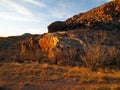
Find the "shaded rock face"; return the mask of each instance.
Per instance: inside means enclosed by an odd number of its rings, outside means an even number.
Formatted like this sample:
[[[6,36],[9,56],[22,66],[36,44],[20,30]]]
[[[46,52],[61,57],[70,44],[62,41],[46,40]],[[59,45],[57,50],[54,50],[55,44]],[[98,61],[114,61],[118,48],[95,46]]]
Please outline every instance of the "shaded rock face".
[[[64,26],[62,25],[61,24],[61,23],[57,23],[57,25],[53,24],[52,23],[52,27],[55,27],[51,29],[48,28],[48,32],[51,32],[51,31],[49,30],[53,30],[52,32],[53,32],[67,30],[83,29],[101,30],[99,29],[106,30],[115,30],[119,31],[120,27],[120,0],[114,0],[116,1],[112,1],[108,3],[106,3],[100,6],[88,11],[89,12],[81,13],[70,18],[69,18],[63,22],[62,23],[65,23],[66,26],[63,29],[63,27],[58,29],[57,27],[60,26]]]
[[[5,61],[3,60],[9,61],[13,61],[22,62],[26,61],[31,62],[39,58],[40,57],[39,53],[40,55],[40,49],[41,49],[38,43],[38,41],[41,37],[41,35],[33,35],[29,34],[25,34],[21,36],[15,36],[11,37],[3,38],[0,39],[0,44],[1,50],[0,57],[1,61]]]
[[[66,23],[65,22],[57,21],[55,22],[54,22],[48,26],[48,31],[49,33],[54,32],[61,31],[65,31],[66,25]]]

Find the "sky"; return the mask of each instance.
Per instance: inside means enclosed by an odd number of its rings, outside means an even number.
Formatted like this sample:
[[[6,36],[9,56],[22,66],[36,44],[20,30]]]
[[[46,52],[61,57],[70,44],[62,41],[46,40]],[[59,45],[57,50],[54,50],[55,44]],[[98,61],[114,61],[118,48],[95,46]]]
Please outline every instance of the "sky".
[[[25,33],[37,34],[41,34],[46,33],[48,32],[47,27],[49,24],[55,21],[63,21],[72,16],[78,14],[82,12],[85,12],[93,8],[110,1],[111,0],[0,0],[0,37],[12,36],[21,35]]]

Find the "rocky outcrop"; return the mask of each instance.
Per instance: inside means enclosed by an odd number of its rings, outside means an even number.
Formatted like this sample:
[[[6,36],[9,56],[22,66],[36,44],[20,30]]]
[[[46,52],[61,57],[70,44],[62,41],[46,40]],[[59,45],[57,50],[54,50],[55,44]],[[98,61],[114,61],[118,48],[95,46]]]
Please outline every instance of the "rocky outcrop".
[[[52,32],[41,35],[32,35],[27,33],[21,36],[16,36],[4,38],[0,38],[0,61],[6,60],[7,61],[28,62],[38,61],[40,63],[47,63],[61,65],[72,65],[72,66],[76,65],[81,66],[83,65],[90,68],[94,69],[98,66],[105,66],[103,65],[109,66],[110,64],[114,64],[120,66],[117,64],[120,60],[119,58],[120,54],[120,33],[116,32],[120,29],[119,25],[120,23],[120,5],[119,0],[115,0],[93,9],[85,13],[83,13],[76,15],[71,18],[70,18],[63,22],[59,22],[59,21],[53,23],[49,26],[48,27],[49,32]]]
[[[43,36],[39,41],[39,44],[42,49],[47,53],[48,62],[50,62],[50,61],[55,64],[62,65],[79,65],[79,66],[84,64],[86,62],[81,59],[81,55],[85,55],[83,54],[87,53],[86,49],[91,47],[93,50],[91,50],[91,55],[95,56],[93,52],[94,52],[98,49],[100,48],[104,48],[103,50],[103,52],[105,48],[108,49],[110,47],[114,47],[114,46],[118,49],[116,50],[120,50],[119,44],[120,46],[119,34],[118,34],[114,32],[108,32],[100,33],[104,31],[92,31],[86,30],[81,31],[77,30],[77,31],[58,32],[54,33],[48,33]],[[112,58],[110,55],[108,61]],[[108,57],[106,55],[105,58],[107,58]],[[99,53],[101,52],[97,52],[95,53]],[[105,36],[103,35],[106,34]],[[94,45],[95,43],[95,47]],[[95,51],[93,51],[94,49]],[[106,51],[107,53],[107,50]]]
[[[60,23],[57,23],[57,25],[53,24],[52,23],[52,27],[55,27],[53,28],[48,28],[48,32],[53,32],[67,30],[65,31],[69,30],[84,29],[100,30],[115,30],[119,31],[120,27],[120,0],[115,0],[113,1],[112,1],[108,3],[106,3],[100,6],[88,11],[88,12],[77,14],[79,15],[74,15],[73,17],[69,18],[63,22],[61,23],[65,23],[66,26],[63,28],[58,28],[60,29],[56,28],[59,26],[60,27],[64,26]]]
[[[61,63],[65,64],[69,63],[65,61],[68,61],[66,60],[67,58],[72,59],[70,58],[69,57],[69,56],[73,58],[73,54],[75,59],[76,58],[76,54],[74,53],[78,50],[79,51],[82,49],[83,43],[80,39],[76,37],[76,34],[74,37],[74,33],[72,37],[71,34],[66,33],[68,32],[58,32],[60,33],[56,33],[52,34],[54,33],[49,33],[44,35],[43,38],[42,37],[39,41],[39,44],[42,49],[47,52],[48,56],[48,57],[53,63],[57,63],[61,64]],[[76,51],[71,51],[74,50]],[[73,62],[72,64],[74,64]],[[71,36],[68,36],[69,35]]]
[[[3,38],[0,39],[0,51],[1,49],[0,56],[0,60],[3,61],[3,60],[10,61],[15,61],[23,63],[25,62],[29,63],[35,61],[39,61],[39,63],[47,63],[61,65],[78,65],[80,66],[85,65],[87,59],[94,57],[93,60],[93,61],[98,60],[100,60],[99,64],[100,63],[104,63],[115,60],[119,61],[119,58],[115,58],[119,56],[116,51],[120,51],[120,38],[119,33],[118,33],[114,31],[105,31],[102,33],[100,33],[104,31],[99,31],[83,30],[77,30],[73,31],[67,31],[52,33],[48,33],[41,35],[25,35],[13,37]],[[97,57],[97,56],[100,52],[102,56],[101,57],[105,56],[104,59],[104,60]],[[7,46],[7,47],[5,46],[6,44]],[[105,37],[104,35],[105,32]],[[114,48],[111,47],[116,47]],[[16,39],[17,37],[17,41]],[[10,43],[9,41],[10,39]],[[109,50],[109,54],[108,52]],[[106,53],[107,51],[107,55]]]
[[[73,39],[68,36],[67,37],[67,32],[62,32],[58,33],[50,33],[46,34],[39,40],[39,44],[43,51],[44,49],[45,53],[46,51],[49,59],[50,60],[54,63],[58,64],[58,61],[60,65],[62,63],[63,60],[64,61],[68,61],[64,59],[66,59],[66,57],[70,57],[65,55],[71,55],[75,52],[70,51],[72,52],[68,51],[70,52],[67,51],[71,49],[71,48],[75,48],[75,47],[77,48],[75,49],[80,48],[80,44],[79,40],[77,40],[73,38]],[[60,57],[62,58],[64,55],[65,56],[62,60],[62,61],[60,59],[59,61]],[[72,54],[67,54],[70,53]],[[63,63],[66,64],[65,62]],[[78,47],[76,47],[77,45]],[[60,61],[61,61],[61,62],[60,64]]]
[[[55,46],[49,46],[48,44],[44,44],[47,45],[44,47],[48,47],[47,52],[49,60],[52,60],[53,63],[65,65],[67,64],[72,65],[80,65],[84,63],[88,63],[92,62],[94,68],[95,64],[102,61],[103,62],[111,63],[111,61],[118,59],[118,58],[115,59],[114,56],[116,56],[114,52],[114,55],[113,53],[111,54],[110,52],[118,51],[119,53],[120,49],[120,46],[119,48],[120,42],[119,30],[120,28],[120,0],[114,0],[110,2],[109,2],[95,8],[84,13],[81,13],[70,18],[69,18],[63,22],[59,21],[57,21],[53,23],[48,26],[48,31],[51,35],[53,34],[55,38],[59,41],[53,45]],[[45,38],[47,34],[41,39],[46,40],[42,42],[50,42],[49,43],[53,40],[49,41],[50,40]],[[103,31],[105,31],[106,35],[100,33]],[[40,46],[42,46],[42,43],[39,43]],[[114,47],[114,49],[111,49],[111,47]],[[106,53],[103,52],[106,51]],[[96,31],[99,30],[101,31]],[[58,32],[61,31],[63,32]]]
[[[0,45],[1,49],[0,58],[3,62],[4,60],[9,61],[16,61],[20,62],[29,61],[27,62],[33,61],[39,58],[40,56],[39,54],[41,49],[38,43],[38,40],[43,36],[39,35],[33,35],[29,34],[25,34],[21,36],[15,36],[3,38],[0,39]]]
[[[49,34],[51,32],[61,31],[65,31],[66,29],[65,30],[66,26],[66,23],[65,22],[57,21],[52,23],[48,26],[48,30]]]

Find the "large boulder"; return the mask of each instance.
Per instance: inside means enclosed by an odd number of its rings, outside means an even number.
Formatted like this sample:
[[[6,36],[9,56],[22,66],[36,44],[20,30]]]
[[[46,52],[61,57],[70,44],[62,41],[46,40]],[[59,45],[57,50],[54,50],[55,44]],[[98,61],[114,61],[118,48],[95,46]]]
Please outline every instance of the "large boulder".
[[[64,31],[66,26],[65,22],[57,21],[52,23],[48,26],[48,31],[49,33],[54,32],[60,31]]]
[[[42,50],[46,52],[47,54],[48,60],[51,60],[52,63],[60,65],[76,65],[76,64],[78,65],[79,64],[80,66],[81,62],[79,56],[79,54],[83,52],[83,50],[82,50],[84,45],[83,41],[80,38],[78,34],[79,33],[75,33],[71,34],[66,32],[59,32],[55,33],[48,33],[43,36],[44,37],[39,40],[39,44]],[[82,33],[81,36],[82,38]]]

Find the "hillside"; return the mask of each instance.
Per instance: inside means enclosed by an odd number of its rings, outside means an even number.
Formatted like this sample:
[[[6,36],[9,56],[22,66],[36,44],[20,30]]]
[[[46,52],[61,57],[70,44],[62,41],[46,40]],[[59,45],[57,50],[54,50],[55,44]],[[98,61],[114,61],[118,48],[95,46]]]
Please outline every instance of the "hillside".
[[[4,38],[0,37],[0,48],[1,52],[0,53],[0,57],[1,61],[9,61],[26,62],[31,63],[29,62],[37,61],[40,63],[46,62],[51,64],[66,65],[70,65],[75,66],[73,65],[83,66],[81,65],[86,66],[87,62],[83,60],[83,56],[87,58],[90,58],[90,56],[87,56],[88,52],[93,52],[92,54],[93,56],[102,52],[104,55],[103,57],[102,54],[97,56],[94,61],[96,61],[95,63],[102,65],[104,63],[109,62],[109,64],[113,62],[117,63],[119,58],[120,44],[120,36],[118,30],[119,32],[120,26],[119,28],[120,20],[120,4],[119,0],[115,0],[104,4],[89,11],[81,14],[76,15],[71,18],[70,18],[63,22],[58,21],[48,26],[48,30],[50,32],[54,32],[55,29],[55,33],[47,33],[42,35],[32,35],[28,33],[24,34],[21,36],[15,36]],[[50,26],[53,31],[51,31],[49,29]],[[93,50],[95,50],[98,49],[97,53]],[[110,53],[110,48],[113,53]],[[104,51],[106,51],[106,54],[104,54]],[[112,48],[114,49],[112,51],[111,47]],[[104,60],[102,60],[103,58],[104,57]],[[65,28],[64,26],[65,23]],[[109,27],[107,28],[104,27]],[[66,31],[63,30],[68,30]],[[87,48],[88,50],[85,49]]]
[[[20,36],[0,37],[0,90],[62,90],[60,89],[67,90],[69,89],[72,90],[120,90],[120,0],[115,0],[104,4],[86,12],[78,14],[74,16],[63,21],[58,21],[51,23],[48,27],[48,33],[40,35],[38,34],[34,35],[27,33]]]
[[[106,3],[93,9],[86,12],[75,15],[73,17],[69,18],[63,22],[62,21],[58,21],[53,23],[48,26],[48,30],[49,32],[64,31],[70,30],[83,29],[99,30],[114,30],[119,31],[120,27],[120,2],[119,0],[115,0],[113,1],[112,1],[108,3]]]

